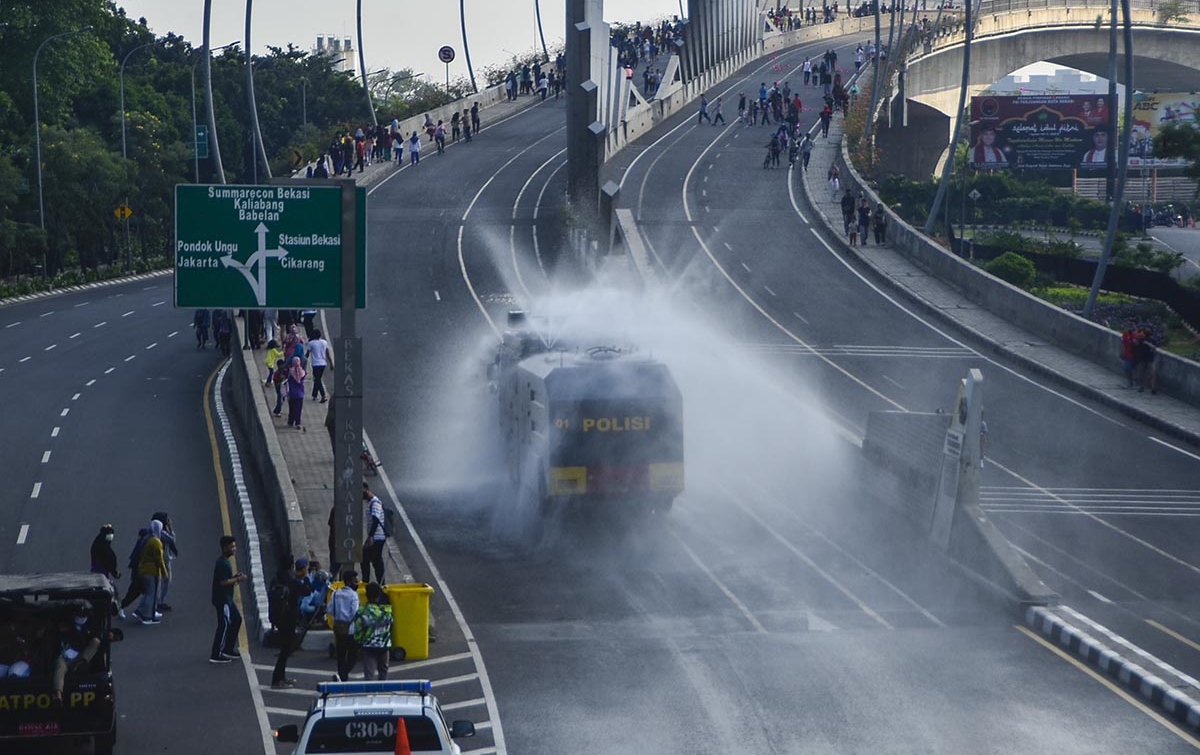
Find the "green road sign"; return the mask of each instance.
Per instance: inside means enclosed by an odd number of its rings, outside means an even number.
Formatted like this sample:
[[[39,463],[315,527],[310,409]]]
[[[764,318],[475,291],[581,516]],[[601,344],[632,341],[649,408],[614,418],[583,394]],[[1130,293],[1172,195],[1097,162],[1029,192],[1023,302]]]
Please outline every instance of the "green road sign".
[[[201,159],[207,159],[209,156],[209,152],[207,130],[207,125],[196,125],[195,129],[194,148],[196,158]]]
[[[339,186],[283,185],[176,185],[175,305],[184,308],[275,308],[298,309],[341,306],[341,190]],[[366,191],[358,187],[356,229],[357,308],[366,307]]]

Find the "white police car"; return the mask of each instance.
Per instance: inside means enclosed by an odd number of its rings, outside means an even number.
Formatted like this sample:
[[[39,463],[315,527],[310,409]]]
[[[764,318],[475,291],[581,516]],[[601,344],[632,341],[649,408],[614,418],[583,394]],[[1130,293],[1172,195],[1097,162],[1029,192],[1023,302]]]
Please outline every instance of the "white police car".
[[[427,680],[406,680],[400,681],[326,682],[317,684],[318,696],[302,725],[285,725],[274,732],[278,742],[297,742],[293,752],[297,755],[313,753],[339,753],[343,755],[356,755],[360,753],[440,753],[444,755],[459,755],[461,748],[451,740],[475,735],[474,723],[465,720],[455,721],[448,728],[437,700],[431,693],[432,683]]]

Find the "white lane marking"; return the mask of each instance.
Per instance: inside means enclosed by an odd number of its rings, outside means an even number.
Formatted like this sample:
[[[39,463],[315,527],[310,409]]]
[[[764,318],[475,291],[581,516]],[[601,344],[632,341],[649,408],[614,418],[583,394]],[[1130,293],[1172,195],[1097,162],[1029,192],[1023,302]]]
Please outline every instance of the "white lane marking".
[[[793,312],[793,315],[804,323],[809,325],[809,321],[797,312]]]
[[[686,543],[676,530],[672,527],[670,531],[684,551],[694,563],[742,614],[759,634],[769,634],[767,630],[750,610],[712,571]]]
[[[707,183],[709,179],[709,177],[704,175],[703,180],[706,184]]]
[[[461,216],[457,236],[457,254],[461,274],[470,294],[488,325],[496,337],[498,341],[502,340],[502,333],[492,319],[482,301],[479,297],[471,281],[466,267],[463,241],[466,223],[470,213],[484,192],[502,171],[527,152],[533,149],[542,142],[564,130],[565,126],[553,130],[515,154],[507,161],[494,171],[475,194]]]
[[[30,526],[29,524],[22,524],[16,541],[16,545],[22,545],[26,542]]]
[[[731,245],[727,242],[722,242],[728,251],[733,251],[733,249]]]
[[[170,338],[173,337],[177,335],[179,331],[173,331],[166,337]]]
[[[567,160],[562,160],[547,176],[536,198],[532,214],[533,220],[537,220],[544,195],[554,177],[561,169],[567,165]],[[548,279],[540,249],[538,234],[538,224],[534,222],[532,226],[532,237],[534,254],[540,270],[544,278]]]
[[[701,193],[702,197],[707,197],[707,191],[706,189],[702,189]]]
[[[515,221],[518,215],[520,201],[538,174],[567,151],[565,147],[547,159],[532,172],[523,184],[512,202],[511,219]],[[532,295],[525,283],[518,262],[517,250],[515,242],[515,223],[511,223],[509,230],[509,243],[511,260],[518,284],[528,299],[533,299]],[[544,267],[540,270],[544,275]]]
[[[1200,681],[1160,659],[1152,654],[1066,604],[1062,604],[1058,609],[1086,625],[1092,630],[1106,638],[1113,643],[1123,647],[1150,664],[1167,673],[1175,675],[1195,689],[1200,690]]]
[[[307,711],[302,710],[264,706],[265,713],[282,716],[298,717],[303,718],[307,716]],[[328,671],[322,674],[328,676]],[[445,706],[441,706],[444,711]],[[272,691],[278,691],[278,690],[270,690]],[[268,687],[266,689],[271,689]]]
[[[43,453],[41,463],[45,464],[49,462],[52,453],[49,449]]]
[[[468,700],[460,701],[441,705],[442,711],[451,710],[458,710],[485,705],[487,700],[483,698],[475,698]],[[404,665],[407,669],[408,664]]]
[[[437,679],[432,681],[432,686],[435,688],[448,686],[450,685],[464,683],[477,680],[479,677],[479,673],[471,673],[462,675]]]
[[[160,306],[165,304],[165,301],[159,301],[152,304],[152,307],[155,307]]]
[[[441,300],[440,294],[438,290],[435,289],[434,292],[435,301],[436,301],[440,302]]]
[[[6,325],[5,328],[8,329],[16,326],[22,323],[20,322],[22,321],[16,321]]]
[[[85,387],[89,387],[96,383],[96,379],[90,379],[85,385]]]
[[[80,332],[76,332],[69,337],[70,340],[72,340],[79,337],[81,334]]]
[[[109,374],[115,370],[115,367],[111,367],[106,370],[105,370],[104,374]]]
[[[416,548],[427,565],[430,573],[462,631],[464,641],[469,649],[487,705],[488,719],[494,722],[493,737],[498,752],[503,755],[507,750],[498,711],[497,701],[475,637],[457,601],[433,560],[396,493],[388,475],[381,475],[383,483],[399,516]],[[379,455],[365,430],[363,440],[372,456],[378,460]]]
[[[55,426],[52,430],[51,435],[52,439],[54,437],[58,437],[61,428],[59,426]]]
[[[33,486],[32,491],[30,497],[32,499],[37,499],[40,495],[42,487],[42,482],[35,482]]]
[[[751,268],[744,262],[740,262],[741,265],[747,273],[751,272]]]
[[[57,344],[52,344],[49,346],[44,348],[44,352],[45,350],[47,352],[57,348]]]
[[[82,394],[77,392],[73,395],[71,400],[74,401],[78,400]]]
[[[128,362],[136,358],[136,355],[130,355],[123,361]]]
[[[659,160],[666,156],[670,149],[690,134],[697,126],[692,125],[665,149],[659,151],[648,167],[639,185],[636,209],[636,218],[639,222],[642,220],[643,200],[649,178]],[[644,150],[638,154],[626,169],[620,185],[623,186],[626,177],[634,165],[645,153]],[[654,142],[649,149],[651,149],[668,136],[689,123],[685,121]]]
[[[881,375],[881,377],[898,388],[904,391],[904,386],[890,377],[886,375]]]
[[[1153,436],[1148,436],[1150,440],[1161,445],[1171,449],[1198,461],[1200,461],[1200,456],[1197,455],[1173,445]]]
[[[1093,590],[1089,589],[1087,591],[1091,596],[1100,601],[1104,603],[1109,604],[1113,601]]]
[[[156,342],[154,342],[145,347],[146,351],[154,348],[159,344]]]
[[[789,197],[795,210],[803,222],[807,224],[809,223],[807,216],[801,211],[796,203],[794,196],[794,182],[790,180],[794,170],[794,166],[789,167],[788,174],[789,179],[788,184]],[[803,180],[803,173],[801,173],[801,180]]]
[[[53,310],[40,314],[39,317],[45,317],[53,314],[56,312]]]
[[[776,530],[763,520],[736,496],[729,496],[735,505],[767,532],[786,549],[795,555],[867,615],[885,628],[891,630],[893,626],[840,582],[831,574],[826,571],[795,544],[780,534]]]
[[[773,297],[777,297],[777,294],[768,286],[764,284],[764,289],[767,293]]]
[[[102,321],[93,325],[93,328],[98,328],[103,326],[106,325],[106,321]]]
[[[147,286],[142,288],[143,291],[152,290],[153,290],[159,287],[157,285],[153,285],[151,286]]]
[[[83,301],[85,302],[78,303],[74,305],[74,308],[78,308],[81,307],[86,306],[91,303],[88,301]]]
[[[130,310],[121,315],[123,318],[132,315],[134,312],[134,310]]]
[[[31,356],[27,356],[19,360],[19,363],[23,363],[29,361],[31,358]]]
[[[65,418],[68,414],[70,410],[69,408],[65,408],[61,411],[60,416]]]

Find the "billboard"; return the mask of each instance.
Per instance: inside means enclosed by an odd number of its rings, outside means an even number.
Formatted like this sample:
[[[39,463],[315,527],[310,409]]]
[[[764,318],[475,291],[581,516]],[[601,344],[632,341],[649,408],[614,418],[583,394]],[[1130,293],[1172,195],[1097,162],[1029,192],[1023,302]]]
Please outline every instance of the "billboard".
[[[1105,169],[1107,159],[1109,110],[1106,97],[1094,95],[1049,94],[1020,96],[978,96],[971,99],[971,141],[968,157],[973,167],[983,170],[1010,169]]]
[[[1153,157],[1153,145],[1161,127],[1169,123],[1178,123],[1196,126],[1196,109],[1200,96],[1194,93],[1155,93],[1135,96],[1129,166],[1143,167],[1183,166],[1189,164],[1188,160],[1181,158],[1162,159]]]

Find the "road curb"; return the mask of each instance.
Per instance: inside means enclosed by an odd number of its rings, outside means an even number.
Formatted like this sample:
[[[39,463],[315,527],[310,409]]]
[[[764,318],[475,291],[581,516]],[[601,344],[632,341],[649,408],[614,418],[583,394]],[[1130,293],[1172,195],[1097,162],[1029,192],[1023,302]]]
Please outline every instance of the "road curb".
[[[1157,707],[1177,722],[1195,733],[1200,733],[1200,703],[1176,689],[1165,680],[1151,673],[1141,666],[1123,657],[1087,633],[1068,623],[1045,608],[1033,606],[1025,611],[1025,624],[1038,634],[1067,651],[1135,694]]]
[[[20,296],[0,298],[0,307],[54,297],[59,295],[118,285],[122,284],[172,275],[174,271],[173,267],[146,273],[75,285]]]

